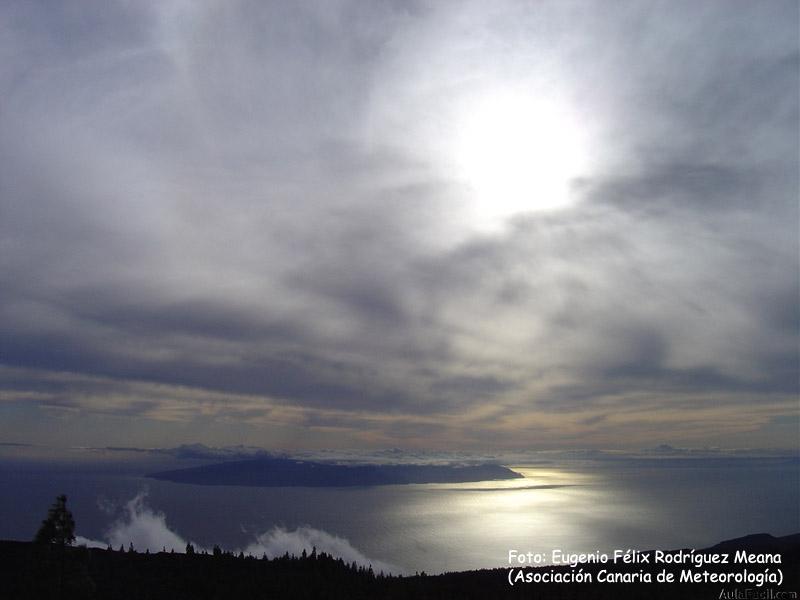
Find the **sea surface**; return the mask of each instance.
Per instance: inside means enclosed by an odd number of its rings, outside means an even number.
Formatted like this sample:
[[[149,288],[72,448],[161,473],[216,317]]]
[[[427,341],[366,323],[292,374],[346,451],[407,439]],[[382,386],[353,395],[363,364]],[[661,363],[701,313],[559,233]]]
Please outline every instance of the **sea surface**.
[[[189,540],[199,548],[210,548],[215,544],[231,550],[273,554],[312,543],[351,560],[372,562],[380,567],[405,573],[454,571],[507,565],[509,550],[551,553],[554,548],[567,552],[611,551],[615,549],[698,548],[751,533],[767,532],[777,536],[800,532],[800,462],[795,458],[751,458],[546,461],[507,465],[524,475],[525,479],[457,484],[429,484],[336,488],[266,488],[186,485],[148,479],[142,475],[157,469],[192,465],[135,456],[124,460],[70,460],[69,455],[58,461],[0,456],[0,539],[31,540],[56,495],[66,493],[81,538],[119,545],[129,539],[139,551],[176,547]]]

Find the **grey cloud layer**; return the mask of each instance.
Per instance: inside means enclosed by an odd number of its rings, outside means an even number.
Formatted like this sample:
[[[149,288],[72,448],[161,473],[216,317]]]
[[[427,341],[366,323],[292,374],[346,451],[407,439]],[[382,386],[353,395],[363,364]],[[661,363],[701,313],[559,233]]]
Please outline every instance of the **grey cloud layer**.
[[[510,440],[557,439],[556,414],[575,415],[565,436],[616,431],[625,415],[691,410],[711,430],[725,430],[742,405],[758,427],[790,413],[798,391],[798,56],[796,3],[666,3],[504,4],[495,10],[472,4],[323,3],[101,4],[60,10],[25,2],[5,4],[0,59],[0,352],[7,400],[159,418],[193,418],[219,393],[231,398],[226,418],[265,420],[276,410],[297,411],[277,418],[307,426],[370,432],[367,441],[400,441],[440,435],[450,443],[484,442],[499,430],[533,429]],[[560,212],[519,215],[502,233],[458,231],[461,187],[437,171],[424,145],[450,95],[475,83],[537,72],[561,73],[602,149],[595,169],[574,182],[575,205]]]

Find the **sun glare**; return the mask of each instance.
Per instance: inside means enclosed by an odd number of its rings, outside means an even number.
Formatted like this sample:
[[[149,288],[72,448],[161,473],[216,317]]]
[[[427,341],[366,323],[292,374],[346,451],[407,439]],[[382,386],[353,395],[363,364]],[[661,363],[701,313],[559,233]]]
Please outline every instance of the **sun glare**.
[[[475,216],[483,225],[497,225],[515,214],[561,208],[570,204],[570,182],[582,173],[586,165],[586,144],[576,119],[566,108],[550,101],[516,93],[496,93],[487,95],[469,104],[458,118],[451,157],[455,163],[457,178],[470,188]]]

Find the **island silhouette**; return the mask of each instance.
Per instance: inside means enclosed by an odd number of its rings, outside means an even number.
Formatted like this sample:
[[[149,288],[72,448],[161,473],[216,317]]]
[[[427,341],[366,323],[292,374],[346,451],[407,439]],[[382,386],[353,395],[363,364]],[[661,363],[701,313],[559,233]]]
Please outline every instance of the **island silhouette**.
[[[372,464],[350,465],[298,460],[286,458],[261,457],[151,473],[146,476],[153,479],[197,485],[229,485],[263,487],[281,487],[302,486],[311,487],[370,486],[400,484],[454,483],[517,479],[524,476],[500,464],[454,465],[407,464]]]

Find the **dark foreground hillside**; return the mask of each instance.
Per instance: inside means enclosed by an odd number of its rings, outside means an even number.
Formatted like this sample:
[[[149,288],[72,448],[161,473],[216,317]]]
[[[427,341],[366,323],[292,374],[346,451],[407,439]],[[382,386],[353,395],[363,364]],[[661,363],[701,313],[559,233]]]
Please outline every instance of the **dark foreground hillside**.
[[[3,600],[72,598],[176,600],[282,598],[475,598],[535,598],[584,599],[647,598],[758,599],[797,598],[800,588],[800,534],[779,538],[762,534],[725,542],[701,552],[728,555],[731,561],[739,548],[755,553],[780,553],[780,564],[741,564],[711,565],[694,568],[690,563],[667,568],[678,577],[687,567],[695,573],[726,572],[782,573],[784,584],[766,583],[760,586],[753,583],[655,583],[656,573],[665,566],[587,564],[576,567],[526,569],[522,575],[582,570],[593,575],[593,583],[518,583],[513,587],[508,584],[508,569],[495,569],[430,576],[386,577],[323,554],[266,560],[220,553],[214,555],[161,553],[153,554],[81,548],[66,548],[22,542],[0,541],[0,596]],[[596,579],[601,569],[624,573],[652,572],[654,583],[598,583]]]

